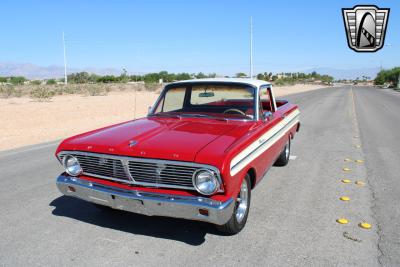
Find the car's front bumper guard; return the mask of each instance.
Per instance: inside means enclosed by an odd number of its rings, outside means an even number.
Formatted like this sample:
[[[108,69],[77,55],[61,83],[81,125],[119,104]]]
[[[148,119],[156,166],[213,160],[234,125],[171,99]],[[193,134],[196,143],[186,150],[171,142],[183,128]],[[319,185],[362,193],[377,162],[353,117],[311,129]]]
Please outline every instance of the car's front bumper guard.
[[[114,187],[106,186],[96,183],[65,175],[60,175],[57,179],[57,186],[61,193],[65,195],[74,197],[113,208],[151,216],[163,216],[203,221],[221,225],[227,222],[232,215],[235,204],[235,201],[231,198],[225,202],[216,201],[208,198],[200,197],[190,197],[151,193],[135,190],[126,190]],[[203,210],[207,210],[209,215],[202,215],[207,213]]]

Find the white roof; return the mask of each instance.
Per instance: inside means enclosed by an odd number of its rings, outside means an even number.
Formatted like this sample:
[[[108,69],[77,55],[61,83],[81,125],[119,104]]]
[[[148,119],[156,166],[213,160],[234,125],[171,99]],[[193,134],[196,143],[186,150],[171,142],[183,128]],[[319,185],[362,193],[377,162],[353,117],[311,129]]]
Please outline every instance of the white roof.
[[[186,80],[174,82],[172,84],[186,83],[191,82],[189,83],[204,82],[226,82],[237,83],[253,85],[254,86],[259,87],[263,85],[271,85],[271,83],[266,81],[254,79],[246,78],[206,78],[202,79],[196,79]]]

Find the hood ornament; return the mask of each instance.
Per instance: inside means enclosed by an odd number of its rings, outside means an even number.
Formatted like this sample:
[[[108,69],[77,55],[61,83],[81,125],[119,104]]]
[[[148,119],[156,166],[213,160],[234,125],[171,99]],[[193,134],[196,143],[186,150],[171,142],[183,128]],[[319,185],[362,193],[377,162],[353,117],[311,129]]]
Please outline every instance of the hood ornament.
[[[131,147],[135,146],[138,142],[134,140],[130,140],[129,143],[129,147]]]

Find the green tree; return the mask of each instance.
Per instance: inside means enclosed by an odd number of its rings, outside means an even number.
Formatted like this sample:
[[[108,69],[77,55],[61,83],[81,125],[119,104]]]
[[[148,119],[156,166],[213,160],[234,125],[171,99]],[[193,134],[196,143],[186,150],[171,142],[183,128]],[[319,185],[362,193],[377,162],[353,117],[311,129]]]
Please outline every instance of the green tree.
[[[46,81],[46,84],[49,85],[53,85],[57,83],[55,79],[50,79]]]
[[[197,73],[195,76],[197,79],[208,78],[208,76],[201,72]]]
[[[262,73],[258,73],[260,74],[257,74],[257,79],[260,80],[266,80],[266,76]]]
[[[375,77],[374,83],[378,85],[382,85],[386,83],[390,83],[392,85],[397,87],[399,81],[400,71],[400,67],[396,67],[389,70],[382,70],[378,73],[376,79]]]
[[[247,74],[246,74],[242,72],[238,72],[240,73],[236,73],[235,77],[238,78],[243,78],[247,77]]]
[[[67,77],[69,82],[74,83],[88,83],[90,81],[90,77],[89,73],[85,72],[80,72],[78,73],[73,73],[68,75]]]
[[[121,74],[122,75],[120,75],[118,80],[123,83],[125,83],[129,81],[129,78],[127,74],[127,71],[124,67]]]
[[[9,78],[9,82],[14,85],[17,85],[22,84],[26,81],[28,80],[25,77],[21,76],[12,76],[10,77]]]

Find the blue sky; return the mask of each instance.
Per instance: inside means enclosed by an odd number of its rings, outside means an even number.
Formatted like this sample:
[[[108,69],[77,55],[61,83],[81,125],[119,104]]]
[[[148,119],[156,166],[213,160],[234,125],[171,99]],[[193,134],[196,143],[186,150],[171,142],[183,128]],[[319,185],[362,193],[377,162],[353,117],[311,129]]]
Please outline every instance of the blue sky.
[[[230,74],[241,71],[248,72],[249,50],[249,17],[253,15],[254,31],[254,72],[276,71],[296,71],[319,67],[326,67],[344,69],[378,67],[382,63],[385,68],[400,65],[400,2],[392,0],[360,2],[347,0],[339,1],[232,1],[225,0],[215,1],[118,1],[78,1],[72,0],[44,1],[16,1],[2,1],[0,21],[2,26],[2,33],[0,39],[0,62],[32,63],[43,66],[63,64],[62,31],[65,31],[67,51],[68,65],[75,68],[83,68],[87,67],[127,69],[131,73],[165,70],[173,72],[216,72],[222,74]],[[352,7],[357,4],[373,4],[391,9],[385,44],[392,44],[375,53],[356,53],[348,48],[344,31],[341,8]]]

